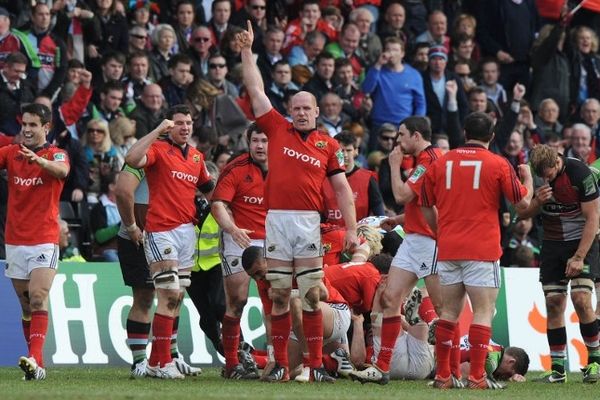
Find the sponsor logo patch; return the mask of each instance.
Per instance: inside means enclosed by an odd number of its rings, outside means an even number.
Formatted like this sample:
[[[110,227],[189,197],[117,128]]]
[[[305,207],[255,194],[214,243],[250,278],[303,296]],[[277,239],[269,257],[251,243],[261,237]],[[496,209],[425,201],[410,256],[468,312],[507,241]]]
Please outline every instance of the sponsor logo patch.
[[[64,153],[55,153],[53,157],[53,160],[56,161],[65,161],[66,159],[66,157]]]
[[[418,165],[414,170],[412,174],[409,179],[410,182],[412,183],[416,183],[423,175],[426,171],[426,168],[422,165]]]
[[[168,255],[169,254],[173,251],[172,250],[171,248],[167,248],[164,250],[164,254]]]
[[[340,167],[343,167],[344,165],[344,154],[342,150],[340,149],[336,151],[336,157],[338,161]]]
[[[275,245],[272,245],[268,247],[267,251],[270,252],[271,252],[275,251],[276,247]]]

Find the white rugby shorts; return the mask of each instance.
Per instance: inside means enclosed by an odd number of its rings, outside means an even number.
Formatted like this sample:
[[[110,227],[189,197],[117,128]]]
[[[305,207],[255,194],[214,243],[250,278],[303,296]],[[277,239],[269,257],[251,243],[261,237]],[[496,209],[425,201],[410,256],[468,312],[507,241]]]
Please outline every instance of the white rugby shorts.
[[[392,261],[391,266],[402,269],[415,274],[420,279],[437,273],[437,244],[435,240],[427,236],[416,234],[406,234],[404,239]]]
[[[193,267],[196,242],[196,235],[193,224],[189,223],[178,226],[173,230],[158,232],[144,232],[144,248],[147,261],[149,265],[163,261],[176,261],[179,269],[189,269]]]
[[[501,284],[500,271],[500,266],[499,261],[460,261],[438,261],[438,270],[441,285],[450,285],[458,283],[462,283],[467,286],[480,287],[499,288]]]
[[[273,210],[269,210],[266,217],[265,257],[285,261],[292,261],[295,259],[323,257],[321,242],[320,225],[320,214],[315,211]]]
[[[57,244],[49,243],[34,245],[5,245],[6,255],[6,262],[5,277],[13,279],[29,280],[31,272],[35,269],[40,268],[48,268],[56,270],[58,265],[59,253],[59,248]]]
[[[233,239],[231,235],[221,230],[220,245],[220,252],[222,263],[222,273],[224,277],[239,273],[244,271],[242,264],[242,256],[244,249],[239,246]],[[260,239],[251,239],[251,246],[257,246],[263,248],[264,246],[264,240]]]
[[[421,380],[427,378],[435,368],[435,360],[432,348],[427,342],[418,339],[403,330],[396,341],[394,348],[390,365],[390,379]],[[381,345],[379,336],[373,336],[374,354],[374,358],[378,355]]]

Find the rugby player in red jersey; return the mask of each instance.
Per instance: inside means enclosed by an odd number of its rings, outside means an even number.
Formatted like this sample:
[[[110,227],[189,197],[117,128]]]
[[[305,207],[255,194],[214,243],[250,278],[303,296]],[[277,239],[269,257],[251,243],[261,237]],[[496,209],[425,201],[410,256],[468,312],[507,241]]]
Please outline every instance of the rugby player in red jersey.
[[[287,346],[291,324],[289,306],[292,278],[295,274],[302,303],[304,332],[310,353],[311,381],[333,381],[322,366],[322,315],[319,305],[319,289],[323,274],[320,232],[320,211],[324,208],[320,191],[325,179],[329,179],[337,195],[337,199],[346,227],[345,248],[353,248],[357,245],[355,209],[351,191],[344,173],[343,153],[336,141],[316,129],[316,119],[319,113],[315,97],[307,92],[299,92],[290,99],[291,124],[274,109],[264,91],[264,85],[252,53],[253,36],[252,25],[248,20],[248,30],[235,35],[241,50],[244,83],[250,97],[257,124],[269,138],[269,173],[267,178],[265,195],[267,208],[265,250],[269,272],[266,276],[270,283],[274,302],[271,333],[276,365],[264,380],[285,382],[289,380]]]
[[[26,380],[42,380],[46,378],[43,357],[43,350],[48,324],[48,295],[56,272],[59,255],[59,204],[61,191],[70,168],[68,156],[64,151],[52,145],[47,144],[46,138],[50,128],[51,118],[51,110],[45,106],[37,104],[30,104],[22,107],[22,144],[14,144],[0,148],[0,169],[6,169],[8,176],[8,190],[7,215],[5,232],[6,250],[6,264],[5,276],[11,279],[22,309],[22,316],[24,335],[27,341],[29,354],[19,358],[19,365],[24,372]]]
[[[352,373],[352,377],[363,383],[370,382],[385,384],[389,381],[389,374],[393,348],[402,329],[400,310],[402,304],[419,279],[424,278],[433,302],[439,312],[441,301],[438,277],[436,271],[436,261],[437,249],[435,235],[425,220],[418,203],[424,176],[431,163],[442,155],[441,150],[431,143],[431,128],[427,117],[411,116],[400,123],[396,146],[389,157],[391,169],[392,189],[397,203],[405,204],[404,223],[403,227],[406,234],[404,240],[395,256],[386,281],[385,290],[381,295],[383,309],[381,327],[381,349],[375,363],[364,370]],[[400,166],[405,153],[415,156],[417,165],[413,170],[405,184],[400,177]],[[389,229],[396,225],[395,220],[385,220],[382,225]]]
[[[506,159],[489,151],[488,147],[493,137],[493,121],[488,115],[476,112],[466,117],[464,127],[466,144],[445,154],[432,163],[426,173],[420,198],[424,215],[438,239],[438,271],[444,305],[436,329],[436,347],[437,365],[434,387],[442,389],[462,386],[460,371],[452,371],[450,361],[458,318],[464,305],[465,295],[469,296],[473,310],[473,318],[469,331],[469,339],[472,346],[470,355],[471,367],[465,386],[476,389],[499,389],[505,387],[496,382],[493,377],[486,375],[484,367],[491,335],[491,325],[500,282],[499,260],[501,253],[498,210],[503,195],[516,206],[517,210],[525,210],[529,205],[533,192],[531,173],[527,165],[519,165],[519,172],[524,182],[520,182],[514,170]]]
[[[241,155],[230,161],[221,173],[212,198],[212,213],[222,230],[221,245],[222,266],[226,303],[226,310],[222,325],[222,333],[226,364],[223,376],[228,379],[258,379],[257,371],[248,371],[238,359],[238,349],[240,338],[240,319],[248,297],[248,289],[250,278],[244,271],[241,261],[243,250],[251,245],[264,247],[266,208],[264,204],[264,188],[268,165],[267,160],[268,138],[255,124],[251,124],[246,133],[249,148],[249,152]]]
[[[146,217],[145,236],[145,250],[158,300],[157,306],[152,325],[153,337],[152,351],[148,362],[147,375],[165,379],[181,379],[185,376],[180,373],[172,359],[170,348],[174,317],[183,297],[183,292],[190,284],[190,271],[193,265],[194,259],[196,237],[193,225],[196,213],[195,198],[197,188],[209,199],[214,187],[214,183],[207,171],[202,153],[187,143],[192,133],[192,118],[188,106],[179,105],[171,108],[167,113],[167,119],[163,120],[158,127],[136,142],[129,151],[126,157],[126,163],[135,168],[144,168],[149,189],[149,204]],[[164,134],[168,134],[168,138],[158,139]]]

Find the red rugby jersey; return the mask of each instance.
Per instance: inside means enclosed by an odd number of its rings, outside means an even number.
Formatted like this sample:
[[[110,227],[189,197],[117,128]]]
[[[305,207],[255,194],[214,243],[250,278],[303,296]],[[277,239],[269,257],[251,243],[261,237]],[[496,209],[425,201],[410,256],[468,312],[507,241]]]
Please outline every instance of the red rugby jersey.
[[[321,240],[323,251],[323,265],[332,265],[340,263],[340,257],[344,247],[345,229],[336,225],[324,223],[326,224],[321,224]]]
[[[269,138],[268,156],[269,162],[269,173],[267,177],[265,194],[267,200],[266,205],[268,209],[289,210],[303,210],[320,211],[324,208],[321,191],[324,181],[327,177],[337,173],[344,172],[344,158],[338,142],[329,136],[316,130],[311,132],[304,138],[293,128],[292,123],[288,121],[273,108],[269,112],[257,118],[257,125]]]
[[[7,215],[5,233],[6,244],[15,245],[34,245],[48,243],[57,244],[59,239],[59,226],[58,222],[60,197],[65,180],[54,177],[36,163],[30,162],[19,153],[20,145],[15,144],[0,148],[0,169],[6,169],[8,174],[8,190]],[[69,160],[66,152],[52,145],[47,144],[35,151],[37,155],[50,161],[61,161],[69,165]]]
[[[350,187],[352,191],[355,205],[356,217],[357,221],[369,216],[369,183],[374,176],[372,172],[363,168],[357,168],[346,176]],[[346,226],[338,205],[335,192],[330,182],[326,180],[323,186],[324,211],[327,222],[341,226]]]
[[[331,285],[337,289],[353,310],[359,313],[371,312],[374,295],[381,278],[379,271],[370,262],[362,263],[350,263],[331,265],[324,268],[325,275],[331,283]]]
[[[443,155],[440,149],[436,146],[429,146],[420,153],[416,158],[416,162],[417,166],[413,169],[406,183],[415,194],[415,198],[405,205],[405,221],[403,228],[406,233],[414,233],[430,237],[435,239],[435,235],[427,223],[421,211],[419,203],[419,198],[421,193],[421,189],[424,179],[425,172],[432,162]]]
[[[251,230],[249,237],[253,239],[265,239],[265,223],[266,211],[264,193],[266,173],[261,168],[258,164],[254,162],[248,153],[246,153],[229,162],[220,175],[214,192],[212,198],[213,201],[218,200],[224,201],[228,204],[233,216],[235,223],[239,228]]]
[[[202,153],[189,145],[184,149],[167,139],[156,141],[151,145],[147,153],[147,163],[144,168],[149,189],[149,205],[146,217],[146,232],[157,232],[171,230],[182,224],[190,223],[195,220],[196,210],[194,199],[197,188],[209,182],[211,178],[206,168]]]
[[[420,199],[422,206],[436,206],[438,210],[438,260],[465,260],[496,261],[501,257],[499,214],[500,203],[502,194],[512,203],[517,203],[527,194],[527,190],[520,182],[514,170],[506,159],[493,153],[481,146],[468,144],[447,153],[432,163],[425,176]]]

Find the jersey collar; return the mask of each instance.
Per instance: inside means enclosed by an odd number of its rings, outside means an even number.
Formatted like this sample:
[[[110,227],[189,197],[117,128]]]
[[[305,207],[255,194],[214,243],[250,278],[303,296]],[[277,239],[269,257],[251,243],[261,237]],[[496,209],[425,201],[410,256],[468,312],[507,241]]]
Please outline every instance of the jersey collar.
[[[46,149],[50,147],[50,144],[46,142],[41,146],[39,146],[37,147],[29,150],[34,151],[32,152],[36,153],[44,149]]]
[[[187,156],[189,151],[190,145],[188,144],[187,143],[185,147],[183,147],[177,144],[168,137],[164,139],[162,140],[164,140],[173,146],[178,148],[181,152],[184,158],[187,159]]]

